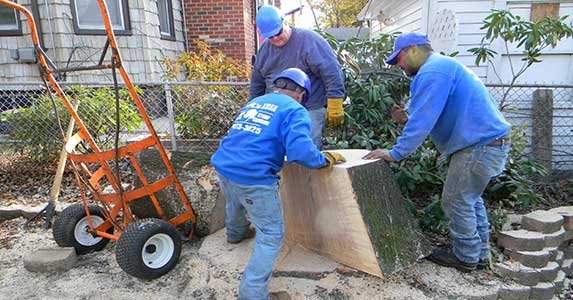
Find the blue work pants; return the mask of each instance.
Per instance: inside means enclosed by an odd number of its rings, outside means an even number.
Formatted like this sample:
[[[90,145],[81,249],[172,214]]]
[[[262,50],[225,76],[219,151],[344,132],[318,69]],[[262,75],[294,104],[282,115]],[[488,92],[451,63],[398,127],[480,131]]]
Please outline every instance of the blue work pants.
[[[249,228],[249,222],[247,214],[256,231],[254,247],[251,257],[241,277],[238,299],[259,300],[265,300],[269,298],[268,285],[271,279],[273,267],[282,247],[284,239],[284,222],[282,205],[278,191],[278,183],[267,185],[249,185],[239,184],[219,174],[221,188],[226,198],[226,216],[225,221],[228,240],[239,240],[247,235]]]
[[[468,263],[477,263],[479,259],[486,259],[489,255],[489,225],[487,214],[482,195],[487,185],[491,179],[501,174],[504,169],[510,147],[508,144],[500,146],[473,146],[454,153],[451,157],[446,180],[442,194],[442,208],[450,222],[449,229],[452,240],[453,252],[459,260]]]

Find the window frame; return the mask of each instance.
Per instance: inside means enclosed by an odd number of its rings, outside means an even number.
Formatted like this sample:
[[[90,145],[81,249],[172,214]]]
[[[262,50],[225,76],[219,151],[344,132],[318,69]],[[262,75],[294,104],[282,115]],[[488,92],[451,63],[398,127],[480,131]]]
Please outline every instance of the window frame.
[[[15,9],[3,6],[4,7],[13,11],[15,16],[15,24],[17,28],[13,29],[1,29],[0,27],[0,36],[19,36],[23,35],[21,22],[20,19],[20,13]],[[12,2],[17,3],[15,0]]]
[[[73,19],[73,25],[75,34],[80,35],[106,35],[105,29],[98,29],[94,28],[88,29],[84,28],[80,28],[78,15],[76,9],[76,1],[82,1],[80,0],[70,0]],[[121,17],[123,21],[124,27],[123,29],[114,29],[114,33],[117,35],[131,35],[130,17],[129,12],[128,0],[116,0],[120,2],[122,13]],[[102,27],[103,25],[103,18],[102,20]]]
[[[176,39],[175,35],[174,20],[173,7],[172,0],[157,0],[158,17],[159,21],[159,25],[158,27],[161,39],[175,41]],[[167,12],[166,10],[167,16],[167,22],[170,29],[170,33],[164,32],[162,31],[161,26],[161,14],[159,2],[161,1],[165,1]]]

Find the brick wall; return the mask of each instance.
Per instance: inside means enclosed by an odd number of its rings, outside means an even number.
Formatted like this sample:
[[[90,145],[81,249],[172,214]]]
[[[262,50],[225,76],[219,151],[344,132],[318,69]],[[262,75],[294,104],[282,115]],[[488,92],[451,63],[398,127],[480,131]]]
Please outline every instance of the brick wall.
[[[254,0],[185,0],[185,14],[187,26],[188,47],[192,52],[194,41],[199,39],[206,41],[214,48],[220,49],[228,56],[250,62],[251,58],[255,51]]]

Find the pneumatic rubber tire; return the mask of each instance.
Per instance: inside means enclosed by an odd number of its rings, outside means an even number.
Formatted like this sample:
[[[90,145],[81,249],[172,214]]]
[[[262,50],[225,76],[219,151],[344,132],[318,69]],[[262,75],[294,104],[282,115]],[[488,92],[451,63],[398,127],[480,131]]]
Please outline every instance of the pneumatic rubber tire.
[[[181,239],[178,230],[167,222],[156,218],[139,219],[130,225],[123,232],[116,245],[116,260],[120,267],[128,274],[141,279],[155,279],[167,273],[174,268],[179,259],[181,251]]]
[[[57,215],[52,229],[53,237],[57,244],[61,247],[73,247],[78,255],[89,253],[93,251],[100,251],[109,243],[109,239],[93,235],[87,232],[89,225],[88,218],[83,204],[74,204],[64,209],[61,213]],[[89,205],[88,207],[92,220],[94,226],[97,226],[105,221],[105,216],[101,208],[95,205]],[[113,234],[114,229],[112,226],[106,233]]]

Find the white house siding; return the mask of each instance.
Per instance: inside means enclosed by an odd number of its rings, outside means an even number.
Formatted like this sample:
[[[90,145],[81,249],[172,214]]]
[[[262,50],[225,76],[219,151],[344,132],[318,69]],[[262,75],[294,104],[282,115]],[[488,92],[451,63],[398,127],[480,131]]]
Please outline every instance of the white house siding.
[[[371,36],[375,36],[381,33],[400,32],[421,31],[421,22],[423,11],[423,4],[422,0],[392,0],[390,1],[373,1],[371,6],[369,9],[369,13],[375,17],[381,12],[383,12],[383,16],[378,19],[374,19],[372,22]],[[383,20],[386,20],[385,25]]]
[[[479,65],[479,67],[475,65],[475,56],[467,50],[471,48],[478,47],[484,34],[480,29],[483,20],[491,11],[494,7],[494,2],[491,0],[429,0],[430,4],[427,27],[428,31],[432,28],[433,24],[432,20],[435,15],[445,9],[451,10],[454,14],[457,22],[457,38],[456,45],[450,52],[459,52],[456,58],[479,76],[482,81],[487,81],[488,72],[487,63]]]
[[[388,1],[372,1],[368,14],[375,17],[379,11],[383,11],[383,19],[389,20],[386,25],[382,24],[380,20],[374,19],[372,29],[370,35],[375,36],[380,33],[419,31],[427,34],[434,24],[432,22],[437,12],[447,9],[453,11],[456,17],[458,30],[457,39],[457,44],[451,52],[458,51],[459,53],[456,58],[476,73],[481,79],[485,81],[487,74],[487,64],[483,64],[478,67],[474,64],[475,59],[473,55],[466,51],[471,48],[476,47],[480,44],[483,34],[479,29],[481,27],[482,21],[490,12],[494,4],[492,0],[412,0],[401,1],[392,0]]]
[[[573,52],[573,39],[569,38],[561,41],[555,49],[549,48],[545,49],[541,58],[543,62],[532,66],[517,81],[517,83],[532,83],[555,84],[573,84],[572,58]],[[504,53],[503,57],[498,58],[495,66],[499,65],[498,69],[503,82],[509,82],[512,78],[509,66],[508,57],[502,43],[496,43],[498,53]],[[531,6],[530,2],[517,2],[513,1],[507,3],[507,7],[513,14],[518,15],[529,21],[531,10]],[[521,51],[515,48],[515,45],[510,45],[509,51],[514,67],[518,68],[522,65],[521,58]],[[568,15],[573,17],[573,1],[564,1],[560,3],[560,16]],[[489,82],[499,82],[499,79],[492,74],[488,77]],[[570,16],[566,21],[570,23],[573,19]]]
[[[132,34],[127,36],[123,35],[116,36],[125,68],[133,80],[138,82],[155,81],[160,80],[162,73],[160,62],[164,57],[176,58],[184,49],[183,24],[180,1],[173,0],[173,13],[176,41],[161,40],[159,30],[159,23],[157,13],[157,4],[155,0],[128,1]],[[48,9],[51,20],[51,31],[49,25],[44,1],[39,0],[39,8],[47,53],[54,62],[60,67],[65,67],[69,57],[73,53],[69,63],[69,67],[84,65],[97,64],[106,39],[103,35],[78,35],[74,33],[70,0],[48,0]],[[9,49],[24,47],[32,47],[32,42],[27,23],[22,16],[23,36],[12,37],[4,36],[0,38],[0,81],[9,82],[38,81],[39,77],[38,69],[35,64],[23,64],[12,59],[9,54]],[[76,82],[111,81],[110,69],[101,71],[87,71],[68,73],[66,80]],[[30,9],[29,2],[22,2],[26,7]],[[105,62],[109,62],[109,51]],[[53,50],[54,46],[54,40],[56,51]]]

